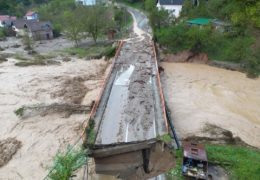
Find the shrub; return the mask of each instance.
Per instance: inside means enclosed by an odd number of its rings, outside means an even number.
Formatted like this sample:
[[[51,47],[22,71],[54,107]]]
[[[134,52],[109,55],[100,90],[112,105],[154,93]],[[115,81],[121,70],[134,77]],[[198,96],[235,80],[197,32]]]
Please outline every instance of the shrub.
[[[73,172],[82,167],[87,161],[87,152],[81,149],[71,149],[73,148],[69,146],[67,149],[67,152],[64,153],[58,152],[54,159],[54,164],[50,171],[49,175],[49,179],[54,180],[66,180],[70,179],[73,174]]]

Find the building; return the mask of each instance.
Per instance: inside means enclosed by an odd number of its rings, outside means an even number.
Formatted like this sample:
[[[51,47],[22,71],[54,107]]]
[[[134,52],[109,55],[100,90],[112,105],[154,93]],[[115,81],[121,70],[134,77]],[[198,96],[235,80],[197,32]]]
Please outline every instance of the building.
[[[196,18],[194,19],[188,20],[187,23],[191,26],[197,26],[202,27],[208,25],[210,25],[212,28],[221,32],[227,32],[231,30],[231,24],[217,19],[201,18]]]
[[[195,25],[196,26],[200,26],[209,25],[211,23],[211,19],[207,18],[197,18],[189,20],[187,22],[189,25],[194,26]]]
[[[167,10],[171,13],[177,18],[179,17],[182,9],[183,1],[184,0],[158,0],[157,4],[157,8],[159,9],[163,9]]]
[[[16,20],[16,17],[14,16],[4,15],[0,15],[0,27],[7,27],[12,25],[12,22]]]
[[[76,4],[84,5],[85,6],[89,6],[96,5],[97,1],[95,0],[76,0]]]
[[[28,11],[25,16],[24,18],[27,20],[39,20],[39,18],[38,13],[37,13],[33,11]]]
[[[28,31],[29,36],[35,40],[44,40],[53,39],[53,32],[51,23],[47,21],[48,22],[40,22],[36,20],[27,20],[22,19],[14,21],[13,26],[12,25],[13,31],[17,32],[16,33],[16,36],[24,36]]]

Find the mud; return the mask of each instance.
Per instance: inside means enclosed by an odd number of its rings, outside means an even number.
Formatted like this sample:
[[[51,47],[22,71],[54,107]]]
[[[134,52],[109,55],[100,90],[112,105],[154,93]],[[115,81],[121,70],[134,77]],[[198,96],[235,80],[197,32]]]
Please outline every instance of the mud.
[[[223,69],[201,64],[177,63],[160,63],[164,70],[161,74],[164,90],[167,102],[172,113],[173,122],[175,126],[178,136],[182,139],[195,136],[202,137],[209,137],[218,138],[210,134],[204,130],[205,124],[210,124],[231,132],[234,138],[238,137],[244,142],[252,146],[260,148],[260,93],[260,79],[255,79],[255,80],[247,78],[245,74],[236,71],[232,71]]]
[[[236,136],[236,138],[231,131],[227,130],[224,129],[215,125],[207,124],[205,124],[205,125],[202,131],[203,131],[203,136],[195,136],[197,135],[187,137],[184,139],[183,139],[184,141],[200,143],[205,144],[209,143],[212,144],[227,144],[238,145],[249,146],[248,144],[241,140],[242,139]]]
[[[0,140],[0,167],[4,166],[6,164],[11,160],[13,155],[21,148],[21,142],[17,140],[14,138],[8,138],[4,140]]]
[[[80,77],[75,77],[63,80],[65,79],[63,77],[59,77],[57,78],[61,80],[59,81],[63,81],[62,84],[62,85],[59,90],[51,94],[52,99],[53,98],[62,97],[62,100],[67,103],[77,104],[81,104],[81,102],[88,90],[88,89],[84,84],[84,78]]]
[[[184,51],[174,54],[166,54],[160,53],[161,57],[161,60],[167,62],[183,62],[198,63],[202,63],[204,64],[209,62],[209,60],[207,54],[203,53],[194,53],[190,51]]]
[[[68,104],[64,104],[55,103],[48,105],[44,104],[40,104],[29,106],[23,106],[15,111],[16,115],[20,117],[21,119],[25,119],[37,116],[44,116],[54,114],[62,114],[62,117],[67,118],[71,116],[73,114],[82,114],[89,113],[91,110],[92,105],[88,105]]]
[[[23,143],[21,147],[12,157],[9,162],[0,168],[0,179],[14,179],[18,180],[23,179],[29,180],[42,179],[47,175],[49,168],[53,162],[53,158],[59,150],[65,150],[69,144],[74,144],[82,133],[83,129],[82,123],[89,117],[88,112],[84,113],[73,113],[67,118],[65,111],[69,111],[74,108],[90,106],[93,100],[95,100],[101,87],[104,76],[104,71],[109,63],[103,60],[90,60],[88,61],[71,57],[71,61],[67,62],[63,62],[58,66],[30,66],[21,68],[14,65],[17,59],[8,58],[8,61],[0,64],[0,115],[0,135],[1,139],[6,139],[10,137],[14,137]],[[70,90],[65,91],[66,98],[61,95],[54,98],[52,95],[64,88],[64,84],[67,80],[72,83],[72,79],[79,83],[80,88],[75,87],[74,83],[73,88],[85,90],[84,94],[79,97],[73,94],[69,95]],[[24,106],[29,107],[25,112],[27,118],[22,119],[13,112]],[[80,104],[75,104],[69,103],[75,97]],[[34,111],[32,107],[37,105],[41,105],[38,110]]]

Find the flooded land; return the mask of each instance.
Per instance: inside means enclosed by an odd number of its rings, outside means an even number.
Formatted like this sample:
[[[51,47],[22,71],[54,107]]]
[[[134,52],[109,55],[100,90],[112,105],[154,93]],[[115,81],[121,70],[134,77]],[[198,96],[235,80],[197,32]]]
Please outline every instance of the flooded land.
[[[241,140],[250,145],[260,148],[260,79],[250,79],[243,73],[213,67],[201,64],[175,63],[167,63],[165,62],[161,64],[164,69],[163,78],[163,84],[167,102],[171,110],[177,133],[182,139],[193,136],[210,136],[205,130],[210,125],[215,125],[211,127],[218,127],[232,132],[233,136],[241,138]]]
[[[29,180],[37,179],[41,179],[47,174],[48,170],[52,164],[53,158],[58,150],[65,150],[69,144],[73,144],[82,132],[83,125],[82,124],[88,117],[88,110],[81,112],[72,110],[68,115],[67,113],[73,106],[82,107],[89,106],[97,97],[103,81],[103,77],[108,66],[108,62],[103,60],[93,60],[89,61],[75,58],[72,57],[71,62],[60,62],[60,65],[19,67],[14,65],[17,60],[10,57],[7,62],[0,63],[0,100],[0,134],[1,140],[0,151],[4,152],[1,157],[6,161],[0,169],[0,179],[25,179]],[[20,108],[20,113],[27,113],[27,116],[18,113]],[[21,108],[23,107],[31,107],[29,108]]]

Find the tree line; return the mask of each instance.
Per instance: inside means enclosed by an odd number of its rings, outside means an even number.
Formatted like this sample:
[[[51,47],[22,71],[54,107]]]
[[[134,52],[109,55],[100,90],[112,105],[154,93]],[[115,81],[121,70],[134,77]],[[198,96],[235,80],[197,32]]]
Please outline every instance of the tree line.
[[[189,50],[195,53],[207,53],[210,59],[235,62],[241,64],[247,72],[250,77],[256,77],[260,75],[260,42],[258,41],[260,34],[260,1],[250,0],[232,0],[228,1],[224,0],[220,0],[216,1],[212,0],[200,0],[197,6],[194,5],[192,0],[185,0],[180,17],[177,19],[165,10],[158,10],[156,7],[156,0],[144,0],[145,10],[148,11],[151,27],[152,25],[155,40],[169,51],[174,53],[185,50]],[[212,19],[218,19],[230,24],[230,31],[224,32],[220,32],[212,29],[210,25],[204,26],[203,28],[196,26],[188,26],[186,21],[193,18],[199,18],[201,17]]]

